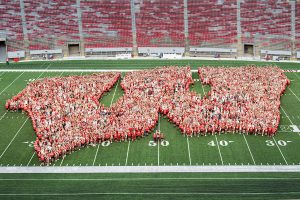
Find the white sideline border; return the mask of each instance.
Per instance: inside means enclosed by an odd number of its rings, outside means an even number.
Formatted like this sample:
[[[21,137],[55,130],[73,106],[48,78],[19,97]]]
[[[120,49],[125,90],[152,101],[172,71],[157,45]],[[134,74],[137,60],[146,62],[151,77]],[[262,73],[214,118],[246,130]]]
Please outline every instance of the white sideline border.
[[[127,72],[140,71],[152,69],[156,69],[154,68],[147,68],[143,69],[0,69],[0,72]],[[300,73],[300,70],[284,70],[284,72]],[[196,69],[192,69],[191,72],[198,72],[198,70]]]
[[[197,172],[223,172],[260,172],[300,172],[300,165],[275,165],[271,166],[265,165],[255,165],[251,166],[241,165],[235,166],[95,166],[86,166],[66,167],[68,166],[60,167],[45,167],[41,166],[31,167],[0,167],[0,173],[62,173],[171,173],[178,172],[176,173]]]

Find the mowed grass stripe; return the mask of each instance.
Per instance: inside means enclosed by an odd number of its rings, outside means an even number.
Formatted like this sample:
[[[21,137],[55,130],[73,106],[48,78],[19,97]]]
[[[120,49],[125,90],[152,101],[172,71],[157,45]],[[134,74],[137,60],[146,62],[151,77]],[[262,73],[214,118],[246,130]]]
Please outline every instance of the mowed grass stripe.
[[[275,65],[279,66],[284,69],[299,69],[298,64],[299,63],[269,62],[239,61],[214,60],[196,60],[192,59],[190,60],[186,59],[182,60],[164,60],[160,59],[150,60],[134,59],[132,60],[88,60],[66,61],[52,61],[50,69],[59,69],[63,68],[67,69],[82,69],[84,65],[84,67],[90,69],[100,69],[98,68],[107,69],[117,69],[148,68],[152,68],[158,66],[163,66],[176,65],[181,66],[190,65],[194,69],[200,66],[243,66],[250,65],[254,64],[258,66],[271,65]],[[47,66],[42,67],[41,65],[46,63],[44,62],[22,62],[20,63],[13,63],[8,67],[4,64],[0,64],[0,69],[33,69],[31,68],[39,69],[43,69]]]
[[[157,180],[131,180],[107,182],[108,181],[58,181],[26,181],[24,185],[23,181],[18,182],[12,181],[0,181],[0,194],[7,195],[13,195],[18,194],[22,195],[39,194],[51,194],[59,196],[61,194],[76,194],[105,194],[118,195],[127,194],[164,195],[171,196],[175,198],[184,198],[176,195],[187,195],[186,198],[197,197],[199,198],[201,194],[218,195],[230,194],[235,196],[240,195],[259,195],[260,199],[264,195],[273,195],[284,194],[286,199],[291,194],[299,194],[300,187],[297,179],[280,179],[276,181],[267,179],[263,180],[239,179],[197,179],[192,180],[188,179]],[[16,187],[16,185],[20,186],[22,183],[22,187]],[[105,198],[109,198],[111,196],[105,196]],[[129,196],[131,199],[135,196]]]

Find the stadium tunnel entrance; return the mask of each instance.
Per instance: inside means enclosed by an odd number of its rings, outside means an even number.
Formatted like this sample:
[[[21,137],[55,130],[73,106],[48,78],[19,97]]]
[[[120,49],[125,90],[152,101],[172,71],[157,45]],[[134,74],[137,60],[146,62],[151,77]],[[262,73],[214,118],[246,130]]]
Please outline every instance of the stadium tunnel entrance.
[[[68,50],[69,56],[80,56],[80,47],[79,43],[70,43],[72,44],[68,44]]]
[[[0,62],[5,62],[7,58],[7,51],[6,42],[7,41],[4,40],[0,41]]]
[[[244,55],[247,56],[254,56],[254,45],[252,44],[244,44]]]

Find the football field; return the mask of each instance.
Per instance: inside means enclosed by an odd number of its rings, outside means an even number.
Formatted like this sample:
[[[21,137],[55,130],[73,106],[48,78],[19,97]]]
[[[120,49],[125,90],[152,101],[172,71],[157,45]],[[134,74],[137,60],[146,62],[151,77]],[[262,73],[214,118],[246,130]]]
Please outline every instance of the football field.
[[[152,135],[137,140],[133,142],[105,142],[95,145],[90,145],[59,159],[50,165],[54,167],[61,166],[189,166],[230,166],[234,165],[241,166],[247,165],[251,166],[264,165],[300,165],[300,73],[294,72],[285,72],[291,83],[281,98],[281,117],[279,130],[275,137],[260,136],[228,133],[214,136],[185,137],[164,115],[160,115],[159,122],[156,128],[166,135],[165,140],[158,142],[153,141]],[[5,102],[25,88],[27,83],[41,78],[89,74],[96,70],[131,70],[152,68],[158,66],[176,65],[181,66],[189,65],[194,70],[202,66],[241,66],[249,64],[264,65],[276,65],[286,70],[300,69],[299,63],[282,63],[227,61],[173,60],[162,61],[158,60],[122,60],[106,61],[73,61],[33,62],[12,64],[8,66],[0,63],[0,167],[15,166],[41,166],[33,149],[33,142],[36,137],[30,120],[25,113],[5,110]],[[100,102],[107,106],[112,106],[123,94],[120,84],[121,78],[112,89],[101,98]],[[193,72],[194,85],[189,88],[203,96],[210,90],[209,86],[201,84],[197,73]],[[197,193],[194,191],[182,190],[181,193]],[[293,184],[299,188],[299,178]],[[267,177],[276,177],[276,173]],[[4,181],[8,175],[2,175]],[[147,188],[152,183],[145,183]],[[212,191],[207,190],[207,196]],[[0,184],[4,184],[2,178]],[[122,71],[123,76],[127,73]],[[230,178],[237,176],[233,174]],[[30,179],[30,175],[25,176]],[[226,181],[222,179],[217,181]],[[136,184],[139,184],[139,179]]]

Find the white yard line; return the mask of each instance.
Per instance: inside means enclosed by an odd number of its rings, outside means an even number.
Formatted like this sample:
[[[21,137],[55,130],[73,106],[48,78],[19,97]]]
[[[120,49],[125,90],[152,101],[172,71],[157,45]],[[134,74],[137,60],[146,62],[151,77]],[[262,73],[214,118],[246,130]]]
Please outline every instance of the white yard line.
[[[276,145],[278,149],[286,164],[287,166],[288,164],[288,163],[280,148],[277,143],[277,142],[273,136],[274,143],[276,144]]]
[[[111,107],[113,100],[115,96],[116,92],[119,82],[120,79],[119,79],[115,88],[112,99],[111,98],[110,107]],[[99,149],[100,145],[101,144],[98,144],[95,156],[94,155],[93,166],[95,165],[95,164]],[[82,71],[81,75],[83,73]]]
[[[129,151],[130,147],[130,139],[128,142],[127,154],[126,155],[125,166],[127,166],[128,160]]]
[[[293,94],[297,99],[300,103],[300,100],[296,94],[292,91],[292,88],[291,90],[288,86],[288,88]]]
[[[49,64],[47,68],[45,68],[47,69],[43,71],[37,78],[38,79],[46,72],[47,72],[48,67],[52,64]]]
[[[293,124],[293,123],[290,118],[285,111],[281,105],[280,108],[281,108],[288,119],[290,122],[292,126]]]
[[[26,123],[27,122],[29,118],[26,118],[26,119],[22,125],[16,133],[10,142],[0,156],[0,160],[1,159],[7,150],[9,148],[11,144],[19,133],[20,131]]]
[[[62,158],[62,160],[60,164],[61,167],[64,161],[64,159],[66,155],[65,154]]]
[[[292,73],[296,75],[299,80],[300,78],[297,74],[298,73]]]
[[[14,79],[8,86],[1,91],[0,95],[8,88],[18,79],[25,73],[23,71],[19,76]]]
[[[190,152],[189,139],[187,135],[187,142],[188,150],[189,160],[189,164],[192,165],[191,156]]]
[[[94,157],[93,164],[92,164],[94,167],[98,153],[100,145],[99,143],[97,146],[97,148],[96,153]]]
[[[1,121],[8,112],[7,110],[1,117],[0,120]]]
[[[246,138],[244,134],[243,135],[244,139],[248,148],[250,154],[253,162],[254,164],[255,166],[256,164],[256,163],[252,154],[251,150],[249,146]]]
[[[26,166],[28,167],[32,160],[35,154],[35,152],[34,152],[31,157]]]
[[[157,141],[158,151],[158,159],[157,157],[158,161],[158,167],[160,164],[160,150],[159,145],[160,147],[160,143],[161,142]],[[158,128],[160,132],[160,114],[158,114],[159,119],[158,120]]]
[[[36,174],[43,173],[101,173],[155,173],[188,172],[253,172],[257,173],[268,172],[300,172],[300,165],[242,165],[230,165],[232,166],[224,165],[212,165],[210,166],[75,166],[65,166],[61,167],[45,166],[16,167],[0,167],[0,173],[38,173]]]
[[[221,161],[222,165],[224,165],[222,156],[219,145],[218,140],[216,134],[215,137],[218,149]]]
[[[281,105],[280,107],[288,119],[290,121],[291,125],[295,125],[294,124],[291,120],[289,116],[288,116],[286,112]],[[300,133],[297,134],[300,136]]]

